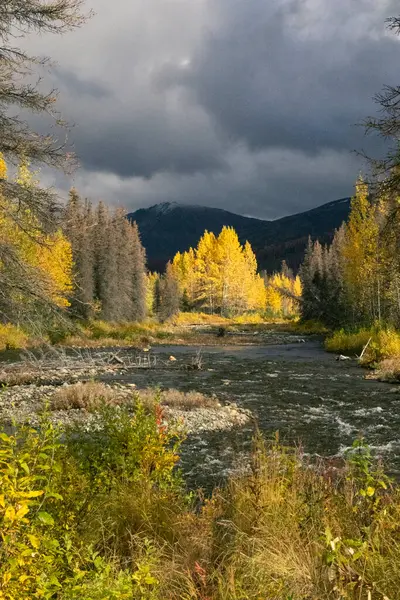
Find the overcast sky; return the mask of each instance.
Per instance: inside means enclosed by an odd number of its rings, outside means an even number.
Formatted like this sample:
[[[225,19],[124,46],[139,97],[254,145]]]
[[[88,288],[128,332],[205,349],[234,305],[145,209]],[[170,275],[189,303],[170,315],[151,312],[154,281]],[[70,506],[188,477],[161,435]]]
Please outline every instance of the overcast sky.
[[[46,182],[67,190],[73,183],[84,196],[124,206],[130,211],[164,201],[209,205],[268,220],[303,210],[352,194],[355,179],[363,164],[352,150],[379,151],[379,142],[355,125],[377,110],[372,98],[386,84],[400,84],[400,40],[385,29],[385,19],[400,12],[396,2],[387,0],[111,0],[88,0],[87,8],[93,8],[96,16],[80,30],[61,37],[30,37],[29,50],[51,56],[58,64],[44,81],[60,90],[59,106],[65,118],[75,125],[70,135],[82,165],[72,181],[45,174]]]

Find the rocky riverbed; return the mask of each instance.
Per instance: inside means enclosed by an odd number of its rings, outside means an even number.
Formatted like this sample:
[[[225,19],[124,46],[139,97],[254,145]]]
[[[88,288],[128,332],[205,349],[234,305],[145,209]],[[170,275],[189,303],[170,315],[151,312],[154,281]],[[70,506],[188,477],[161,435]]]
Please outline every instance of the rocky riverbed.
[[[5,423],[17,422],[37,425],[41,414],[47,410],[52,421],[64,425],[71,425],[75,420],[87,421],[89,428],[92,411],[85,408],[72,407],[61,409],[53,406],[53,399],[61,391],[66,390],[74,384],[64,383],[61,387],[50,385],[42,385],[34,384],[13,386],[2,390],[0,394],[0,422]],[[251,411],[239,407],[234,403],[221,404],[216,400],[212,406],[179,407],[164,405],[164,414],[167,422],[173,422],[175,427],[190,435],[201,432],[219,432],[246,425],[251,419]],[[117,384],[107,384],[103,387],[111,392],[115,403],[121,404],[130,402],[134,396],[141,396],[135,384]],[[146,390],[146,396],[149,396],[149,390]]]

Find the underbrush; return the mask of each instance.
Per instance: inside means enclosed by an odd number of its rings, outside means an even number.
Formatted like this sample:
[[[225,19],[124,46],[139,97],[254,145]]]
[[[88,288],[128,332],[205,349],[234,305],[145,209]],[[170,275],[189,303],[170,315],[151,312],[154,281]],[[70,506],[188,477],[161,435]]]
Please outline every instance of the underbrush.
[[[342,330],[334,332],[332,336],[328,337],[325,342],[325,346],[328,351],[360,356],[364,348],[366,348],[363,358],[363,363],[368,364],[375,363],[386,359],[400,357],[400,333],[390,328],[384,329],[377,327],[363,328],[353,332]]]
[[[328,334],[329,330],[324,324],[319,321],[315,320],[309,320],[305,321],[297,320],[299,321],[294,321],[289,324],[290,329],[295,333],[304,334],[318,334],[323,335]]]
[[[44,417],[39,430],[17,425],[13,434],[0,433],[0,599],[55,598],[59,600],[258,600],[262,598],[274,600],[381,600],[398,598],[400,586],[400,489],[389,481],[362,441],[357,441],[340,466],[327,463],[312,464],[297,450],[281,446],[276,440],[267,443],[257,434],[248,474],[230,480],[223,489],[216,489],[211,497],[186,492],[176,468],[181,437],[164,423],[162,409],[157,402],[150,410],[138,402],[134,414],[123,407],[101,405],[88,429],[84,422],[65,429],[56,428]]]
[[[7,350],[23,349],[27,347],[29,340],[29,336],[22,330],[18,327],[14,325],[10,324],[0,324],[0,351]]]

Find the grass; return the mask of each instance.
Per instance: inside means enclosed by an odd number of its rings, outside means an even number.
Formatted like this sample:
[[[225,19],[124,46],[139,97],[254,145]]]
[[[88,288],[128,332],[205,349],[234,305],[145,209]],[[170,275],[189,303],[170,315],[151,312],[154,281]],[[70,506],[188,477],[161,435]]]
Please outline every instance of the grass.
[[[188,410],[196,408],[217,408],[221,406],[219,402],[215,396],[208,396],[200,392],[191,391],[187,392],[182,392],[175,389],[171,389],[160,391],[156,398],[154,390],[155,389],[149,388],[142,390],[138,390],[137,395],[142,403],[149,407],[154,406],[154,403],[158,401],[163,405],[173,408]]]
[[[0,434],[2,501],[0,505],[0,529],[5,541],[0,548],[0,579],[5,598],[56,597],[62,600],[106,600],[271,600],[396,600],[400,587],[400,490],[371,458],[368,446],[358,440],[342,464],[335,467],[326,461],[311,465],[299,450],[281,446],[277,440],[266,441],[256,434],[248,475],[233,477],[207,499],[200,493],[187,493],[174,467],[179,457],[179,438],[163,424],[161,407],[157,403],[147,412],[140,403],[134,416],[121,407],[103,405],[96,414],[96,421],[88,431],[83,424],[59,431],[44,421],[39,430],[17,428],[14,435]]]
[[[312,334],[325,335],[329,333],[329,329],[322,323],[318,321],[314,320],[300,321],[302,320],[296,320],[289,323],[290,330],[294,333],[308,335]]]
[[[87,382],[80,382],[73,384],[63,386],[56,391],[52,398],[51,407],[54,410],[84,409],[90,412],[99,408],[102,403],[111,404],[118,404],[123,400],[118,394],[116,389],[100,382],[91,381]]]
[[[391,358],[385,359],[379,362],[376,366],[376,368],[371,375],[368,375],[368,378],[374,379],[391,383],[400,383],[400,356],[395,358]]]
[[[103,405],[116,406],[124,404],[131,405],[140,402],[149,410],[154,410],[155,404],[186,410],[197,408],[217,408],[221,406],[216,397],[203,394],[195,391],[183,392],[176,389],[158,390],[150,388],[134,391],[128,391],[123,388],[110,386],[101,382],[91,381],[65,385],[59,388],[52,397],[51,410],[85,410],[89,412],[93,412],[100,409]]]

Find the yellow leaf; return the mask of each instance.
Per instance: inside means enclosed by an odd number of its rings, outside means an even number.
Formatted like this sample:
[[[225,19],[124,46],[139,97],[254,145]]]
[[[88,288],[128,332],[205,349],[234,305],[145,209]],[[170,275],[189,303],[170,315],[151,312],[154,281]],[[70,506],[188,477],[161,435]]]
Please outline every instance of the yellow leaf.
[[[44,493],[41,489],[40,491],[31,491],[22,493],[21,496],[27,498],[35,498],[40,496]]]
[[[22,519],[29,511],[29,507],[26,505],[24,505],[20,507],[15,515],[15,519]]]
[[[40,545],[40,541],[39,538],[33,535],[28,535],[28,538],[32,546],[36,549],[38,549]]]
[[[10,506],[8,506],[5,512],[5,518],[11,521],[13,521],[15,518],[15,511],[14,507]]]
[[[4,494],[0,494],[0,505],[3,509],[5,506],[5,499]]]
[[[11,578],[11,573],[9,572],[5,572],[3,576],[3,585],[7,585]]]

